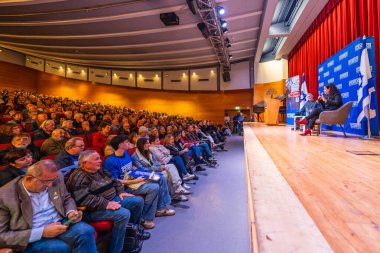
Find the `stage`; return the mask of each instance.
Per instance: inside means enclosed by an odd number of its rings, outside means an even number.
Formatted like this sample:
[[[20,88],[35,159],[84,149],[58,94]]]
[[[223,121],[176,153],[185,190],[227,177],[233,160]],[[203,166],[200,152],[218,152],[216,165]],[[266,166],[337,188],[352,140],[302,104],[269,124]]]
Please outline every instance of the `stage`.
[[[253,251],[268,252],[367,252],[378,252],[380,245],[380,142],[359,140],[357,136],[349,136],[345,139],[342,133],[323,132],[322,136],[299,136],[300,131],[295,132],[285,126],[267,126],[263,124],[247,123],[244,127],[244,135],[247,177],[247,185],[249,197]],[[353,154],[357,151],[365,155]]]

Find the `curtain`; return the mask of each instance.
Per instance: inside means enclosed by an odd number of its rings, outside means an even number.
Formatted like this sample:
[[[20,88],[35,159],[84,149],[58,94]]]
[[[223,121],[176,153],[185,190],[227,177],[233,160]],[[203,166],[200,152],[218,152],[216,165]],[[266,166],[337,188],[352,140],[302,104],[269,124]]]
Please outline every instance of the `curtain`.
[[[380,51],[379,43],[380,29],[380,3],[376,0],[330,0],[296,45],[289,55],[289,77],[299,75],[305,74],[308,91],[313,93],[315,97],[318,93],[318,65],[323,62],[360,36],[373,36],[375,39],[375,52],[377,69],[376,73],[377,95],[380,103]]]

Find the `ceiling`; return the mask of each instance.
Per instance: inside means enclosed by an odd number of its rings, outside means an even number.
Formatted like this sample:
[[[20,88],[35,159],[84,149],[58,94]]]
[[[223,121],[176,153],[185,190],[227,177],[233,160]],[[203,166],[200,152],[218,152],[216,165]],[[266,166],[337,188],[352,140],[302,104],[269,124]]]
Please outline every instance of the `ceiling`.
[[[185,0],[51,0],[0,0],[0,46],[27,54],[57,61],[95,66],[126,68],[172,68],[211,65],[216,65],[218,61],[210,41],[204,38],[197,27],[197,23],[201,22],[200,16],[191,13]],[[296,4],[289,5],[285,4],[286,0],[216,0],[215,2],[225,8],[226,12],[223,17],[228,23],[228,33],[223,36],[230,38],[232,45],[228,52],[233,56],[233,61],[255,58],[257,62],[275,51],[276,58],[280,58],[291,50],[289,43],[284,42],[280,45],[275,37],[288,37],[292,32],[291,28],[274,36],[270,32],[274,24],[284,22],[289,13],[296,8]],[[312,21],[304,22],[312,16],[316,16],[325,4],[319,4],[317,8],[309,2],[327,2],[327,0],[312,1],[300,0],[305,5],[303,8],[297,7],[301,12],[305,11],[305,7],[312,5],[313,13],[300,19],[302,13],[293,17],[294,22],[288,26],[294,27],[297,23],[304,25],[297,28],[297,38],[292,37],[292,41],[297,41]],[[159,13],[174,12],[179,16],[179,25],[173,26],[164,26],[159,17]],[[298,0],[288,0],[294,3]]]

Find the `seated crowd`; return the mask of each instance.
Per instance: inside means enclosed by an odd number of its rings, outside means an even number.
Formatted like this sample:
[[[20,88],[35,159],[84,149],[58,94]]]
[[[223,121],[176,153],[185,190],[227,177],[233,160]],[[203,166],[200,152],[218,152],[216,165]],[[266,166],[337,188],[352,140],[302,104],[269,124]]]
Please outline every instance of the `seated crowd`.
[[[143,230],[155,228],[154,217],[175,215],[176,211],[170,208],[171,201],[187,201],[192,192],[190,187],[186,182],[199,179],[196,172],[205,170],[205,166],[214,167],[218,165],[214,155],[215,151],[225,151],[225,129],[208,121],[196,121],[191,118],[168,115],[164,113],[153,113],[108,105],[89,103],[84,101],[44,95],[23,91],[9,92],[5,90],[0,92],[0,113],[1,117],[0,134],[0,248],[5,247],[24,252],[97,252],[95,240],[96,234],[91,222],[112,221],[112,227],[110,231],[109,252],[122,252],[127,225],[131,224],[140,227],[140,239],[145,240],[151,235]],[[158,176],[154,179],[144,176],[135,176],[138,171]],[[68,221],[71,225],[62,225]]]

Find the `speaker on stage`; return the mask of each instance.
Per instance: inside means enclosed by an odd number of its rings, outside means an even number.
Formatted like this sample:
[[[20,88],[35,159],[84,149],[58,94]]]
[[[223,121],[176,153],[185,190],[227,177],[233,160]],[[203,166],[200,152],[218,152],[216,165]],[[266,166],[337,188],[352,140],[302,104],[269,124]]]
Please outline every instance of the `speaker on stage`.
[[[228,72],[223,72],[223,80],[224,82],[228,82],[231,81],[230,73]]]

